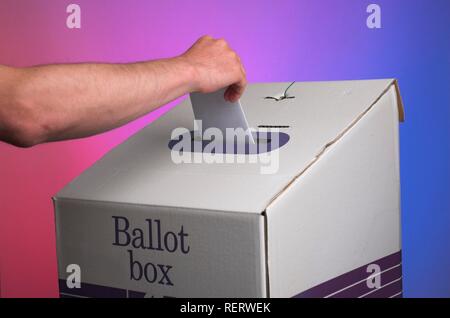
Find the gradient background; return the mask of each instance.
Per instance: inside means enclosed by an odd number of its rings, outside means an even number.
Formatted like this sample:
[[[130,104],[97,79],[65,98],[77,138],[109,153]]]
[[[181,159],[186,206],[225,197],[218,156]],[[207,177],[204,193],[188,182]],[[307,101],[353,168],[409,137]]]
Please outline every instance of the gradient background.
[[[372,2],[362,0],[294,1],[229,0],[219,1],[59,0],[0,0],[0,64],[23,66],[45,63],[90,61],[125,62],[171,56],[181,53],[203,34],[224,37],[241,56],[250,81],[289,81],[334,80],[397,77],[399,81],[406,109],[406,122],[401,125],[401,164],[403,225],[404,295],[408,297],[450,296],[450,194],[449,143],[450,129],[450,0],[372,1],[382,6],[382,30],[371,30],[366,27],[366,6]],[[0,142],[0,249],[1,291],[3,297],[57,297],[57,280],[54,223],[51,196],[112,148],[171,108],[171,104],[119,129],[88,139],[41,145],[30,149],[18,149]],[[65,25],[65,7],[72,2],[82,7],[82,30],[68,30]]]

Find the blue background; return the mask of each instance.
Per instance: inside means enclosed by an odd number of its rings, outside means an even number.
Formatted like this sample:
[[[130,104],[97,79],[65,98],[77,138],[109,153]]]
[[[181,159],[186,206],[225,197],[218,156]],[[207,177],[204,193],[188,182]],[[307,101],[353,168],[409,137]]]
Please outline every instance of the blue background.
[[[387,78],[398,78],[406,112],[406,121],[401,126],[401,159],[404,295],[408,297],[450,297],[450,171],[449,167],[450,105],[450,0],[374,0],[382,9],[382,29],[372,30],[366,27],[366,8],[372,2],[361,0],[280,0],[180,1],[114,0],[0,0],[0,64],[20,66],[45,63],[95,61],[124,62],[178,55],[203,34],[224,37],[239,54],[246,68],[249,81],[297,81]],[[48,144],[24,150],[0,143],[0,179],[1,225],[0,238],[2,278],[1,285],[2,296],[58,296],[53,210],[50,199],[58,190],[116,145],[167,110],[170,105],[119,129],[97,136],[80,140]],[[82,30],[68,30],[65,25],[66,6],[73,1],[82,7]]]

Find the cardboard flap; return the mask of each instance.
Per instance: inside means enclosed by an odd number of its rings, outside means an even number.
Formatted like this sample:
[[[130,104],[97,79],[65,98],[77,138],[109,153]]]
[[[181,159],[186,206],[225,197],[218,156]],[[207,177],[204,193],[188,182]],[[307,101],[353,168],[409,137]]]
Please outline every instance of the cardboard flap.
[[[396,91],[398,108],[399,112],[399,120],[400,122],[404,122],[405,120],[405,114],[403,101],[401,96],[399,87],[398,80],[394,79],[396,80],[393,80],[393,84],[395,87]]]

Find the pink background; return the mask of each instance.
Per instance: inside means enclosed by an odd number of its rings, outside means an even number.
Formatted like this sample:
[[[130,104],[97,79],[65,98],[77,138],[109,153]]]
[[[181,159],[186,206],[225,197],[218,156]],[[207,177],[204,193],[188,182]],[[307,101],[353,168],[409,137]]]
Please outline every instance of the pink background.
[[[401,130],[404,285],[406,296],[450,296],[450,234],[450,195],[449,144],[450,92],[450,0],[375,0],[382,8],[382,30],[369,30],[366,26],[366,8],[370,1],[360,0],[231,0],[223,1],[201,0],[163,0],[0,0],[0,65],[23,66],[46,63],[94,61],[109,62],[126,62],[178,55],[203,34],[226,38],[241,56],[250,81],[292,81],[359,79],[395,77],[399,79],[407,116]],[[51,197],[66,184],[115,146],[142,127],[148,124],[175,103],[171,104],[121,128],[98,136],[85,139],[41,145],[30,149],[18,149],[0,142],[0,282],[2,297],[58,297],[56,263],[54,218]],[[76,3],[82,7],[82,30],[70,30],[65,27],[66,5]]]

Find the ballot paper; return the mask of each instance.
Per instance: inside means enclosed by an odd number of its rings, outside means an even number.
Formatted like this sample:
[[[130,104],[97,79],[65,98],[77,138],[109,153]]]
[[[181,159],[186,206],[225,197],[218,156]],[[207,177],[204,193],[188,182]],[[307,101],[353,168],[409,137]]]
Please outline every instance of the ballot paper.
[[[201,129],[199,129],[202,135],[205,130],[209,128],[217,128],[221,130],[225,141],[226,137],[226,129],[229,128],[236,129],[241,128],[247,133],[249,142],[254,144],[254,139],[248,125],[246,117],[239,101],[235,102],[229,102],[224,99],[224,95],[226,88],[214,92],[205,94],[201,93],[191,93],[190,97],[193,109],[195,119],[197,122],[201,121]]]

